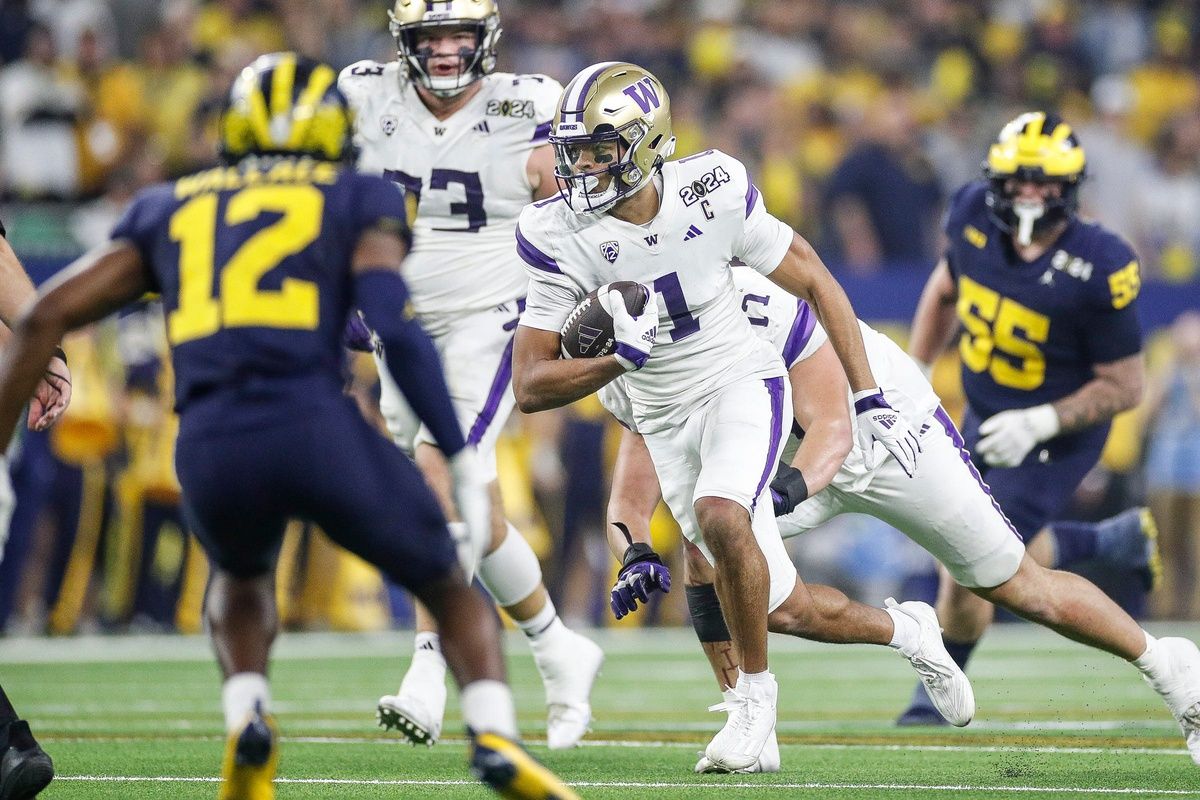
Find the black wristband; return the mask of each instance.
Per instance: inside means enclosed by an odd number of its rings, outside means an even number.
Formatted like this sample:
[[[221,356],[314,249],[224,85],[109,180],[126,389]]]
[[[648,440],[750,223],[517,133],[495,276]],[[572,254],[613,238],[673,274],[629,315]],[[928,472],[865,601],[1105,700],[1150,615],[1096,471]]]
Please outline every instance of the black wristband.
[[[641,542],[635,542],[628,547],[624,553],[622,559],[622,569],[631,566],[632,564],[644,562],[662,563],[660,556],[655,552],[649,544]]]
[[[809,497],[808,487],[801,471],[787,464],[782,464],[769,487],[786,499],[788,506],[793,509]]]
[[[67,358],[65,352],[61,346],[56,346],[54,349],[53,356],[62,360],[64,364],[67,364]]]

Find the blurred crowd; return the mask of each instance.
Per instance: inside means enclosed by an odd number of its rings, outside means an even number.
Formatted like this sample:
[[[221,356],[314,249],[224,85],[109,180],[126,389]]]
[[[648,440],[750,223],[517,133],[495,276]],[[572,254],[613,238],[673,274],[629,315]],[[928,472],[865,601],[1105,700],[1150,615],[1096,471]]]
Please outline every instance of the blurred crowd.
[[[1200,9],[1189,1],[1062,0],[501,0],[501,70],[547,74],[564,82],[589,62],[633,60],[658,74],[672,94],[679,155],[719,146],[748,163],[771,211],[813,241],[834,270],[850,278],[927,273],[941,249],[939,219],[956,187],[977,177],[988,144],[1004,122],[1025,109],[1056,109],[1074,125],[1089,159],[1083,209],[1132,240],[1149,283],[1169,283],[1200,300]],[[232,77],[259,53],[288,48],[342,67],[362,58],[392,59],[385,0],[5,0],[0,7],[0,213],[22,258],[57,264],[102,240],[137,188],[215,163],[215,116]],[[0,569],[0,623],[69,632],[92,622],[195,628],[203,562],[185,535],[171,465],[172,421],[160,326],[150,308],[102,326],[70,343],[77,400],[59,432],[26,438],[16,484],[26,488],[14,527],[25,526]],[[1149,349],[1156,384],[1143,408],[1116,427],[1105,467],[1083,485],[1076,514],[1096,516],[1148,497],[1154,505],[1174,572],[1154,611],[1171,616],[1197,616],[1200,516],[1200,316],[1186,314]],[[500,449],[510,514],[546,561],[549,586],[566,613],[601,624],[613,565],[600,535],[613,430],[596,404],[586,402],[561,415],[516,418]],[[408,613],[368,569],[329,549],[318,532],[298,528],[289,537],[280,592],[293,625],[381,626]],[[877,601],[903,576],[929,575],[929,560],[872,523],[850,518],[796,545],[806,577],[829,579]],[[347,377],[370,411],[371,369],[360,363]],[[939,389],[950,404],[956,395],[953,363],[939,369]],[[651,617],[678,620],[683,605],[672,595]],[[668,520],[659,520],[665,550],[674,532]]]

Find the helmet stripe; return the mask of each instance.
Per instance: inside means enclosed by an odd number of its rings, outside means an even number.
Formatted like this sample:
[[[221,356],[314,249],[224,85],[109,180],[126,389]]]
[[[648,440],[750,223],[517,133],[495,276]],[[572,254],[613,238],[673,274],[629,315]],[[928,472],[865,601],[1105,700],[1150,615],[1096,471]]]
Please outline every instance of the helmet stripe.
[[[585,101],[588,93],[599,77],[601,73],[619,62],[602,62],[591,67],[586,73],[582,72],[573,79],[564,92],[561,109],[563,120],[567,121],[567,114],[575,115],[572,121],[582,122]]]
[[[271,141],[269,118],[266,102],[260,83],[256,82],[247,89],[247,101],[249,105],[249,120],[254,132],[255,139],[260,146],[264,146]]]
[[[273,71],[271,84],[270,107],[270,118],[275,119],[289,115],[292,107],[292,96],[295,82],[296,64],[295,54],[287,53],[280,57]]]
[[[299,146],[311,123],[315,113],[316,107],[337,76],[331,68],[326,65],[322,64],[313,69],[306,86],[297,102],[296,122],[293,127],[287,143],[289,147]]]

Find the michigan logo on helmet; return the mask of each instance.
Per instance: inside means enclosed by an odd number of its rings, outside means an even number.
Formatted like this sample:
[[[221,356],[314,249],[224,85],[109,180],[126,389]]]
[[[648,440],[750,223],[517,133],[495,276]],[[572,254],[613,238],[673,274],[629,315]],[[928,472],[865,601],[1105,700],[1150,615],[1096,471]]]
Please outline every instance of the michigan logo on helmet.
[[[399,59],[409,78],[436,96],[453,97],[496,68],[496,46],[502,32],[495,0],[396,0],[389,14],[389,29],[396,43]],[[460,47],[457,53],[459,64],[455,74],[439,75],[430,63],[435,54],[428,40],[431,29],[440,29],[448,33],[457,29],[474,33],[474,44],[472,48]]]
[[[1085,154],[1071,127],[1055,115],[1042,112],[1027,112],[1006,124],[990,148],[982,169],[989,183],[986,201],[993,220],[1006,232],[1015,232],[1020,243],[1028,245],[1034,234],[1074,215],[1077,211],[1079,185],[1086,175]],[[1039,193],[1039,198],[1018,197],[1021,183],[1057,185],[1057,190]]]
[[[672,131],[669,97],[661,82],[645,69],[629,63],[605,62],[588,67],[577,74],[566,86],[554,118],[550,138],[556,160],[555,170],[561,194],[573,210],[580,213],[601,213],[646,186],[674,151],[675,141]]]
[[[336,86],[337,72],[329,66],[288,52],[263,55],[245,68],[235,80],[220,120],[221,155],[226,162],[233,163],[248,155],[306,155],[326,161],[342,161],[352,157],[352,113],[346,100]]]

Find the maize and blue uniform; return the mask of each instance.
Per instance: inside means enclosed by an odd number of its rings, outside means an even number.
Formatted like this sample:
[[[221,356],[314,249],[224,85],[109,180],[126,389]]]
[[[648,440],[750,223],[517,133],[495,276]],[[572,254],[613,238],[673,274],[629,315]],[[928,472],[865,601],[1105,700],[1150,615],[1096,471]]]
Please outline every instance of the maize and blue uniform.
[[[1139,262],[1128,243],[1098,224],[1072,218],[1055,243],[1040,257],[1028,263],[1017,257],[1009,235],[990,218],[985,200],[986,182],[967,184],[953,198],[944,228],[949,242],[946,259],[957,288],[957,312],[963,331],[959,344],[964,389],[968,403],[963,432],[968,447],[974,452],[980,423],[999,412],[1053,402],[1071,394],[1093,378],[1093,366],[1135,355],[1143,347],[1135,303],[1140,287]],[[1008,517],[1026,541],[1063,511],[1083,477],[1097,463],[1111,424],[1105,422],[1077,432],[1060,435],[1034,448],[1022,464],[1013,468],[988,467],[976,455],[975,462]]]
[[[439,506],[417,470],[391,442],[371,427],[341,390],[342,333],[356,286],[349,262],[362,232],[381,228],[407,234],[402,194],[392,182],[309,159],[284,158],[203,172],[141,192],[111,235],[137,245],[153,284],[162,295],[175,376],[175,404],[181,420],[175,460],[187,517],[213,563],[239,578],[260,575],[273,568],[287,518],[300,517],[317,523],[340,545],[380,567],[391,578],[412,588],[446,575],[458,561]]]

